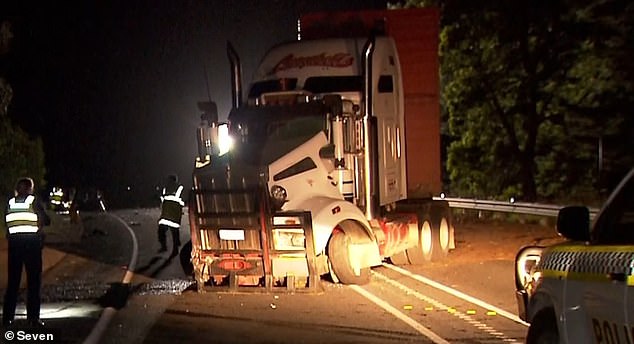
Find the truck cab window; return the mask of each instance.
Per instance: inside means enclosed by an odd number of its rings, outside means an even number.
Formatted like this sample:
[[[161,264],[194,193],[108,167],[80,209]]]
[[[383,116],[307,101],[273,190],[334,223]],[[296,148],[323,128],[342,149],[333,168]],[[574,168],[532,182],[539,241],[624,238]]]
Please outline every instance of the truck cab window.
[[[282,79],[275,79],[257,82],[252,85],[249,91],[249,98],[259,98],[262,94],[267,93],[294,90],[297,84],[297,78],[284,78]]]
[[[325,93],[350,92],[363,92],[363,80],[361,76],[318,76],[307,78],[304,84],[304,89],[316,94]]]

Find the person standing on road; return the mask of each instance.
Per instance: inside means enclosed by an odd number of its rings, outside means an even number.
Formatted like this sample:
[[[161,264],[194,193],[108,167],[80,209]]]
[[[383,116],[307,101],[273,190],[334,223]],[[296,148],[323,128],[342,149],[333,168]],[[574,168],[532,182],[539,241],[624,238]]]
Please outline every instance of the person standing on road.
[[[44,236],[43,227],[50,225],[50,219],[39,200],[34,194],[34,181],[30,178],[20,178],[17,183],[14,197],[9,200],[5,213],[5,226],[7,230],[8,252],[8,280],[6,292],[4,297],[3,314],[2,322],[5,327],[11,325],[14,319],[23,266],[25,267],[27,280],[27,319],[30,326],[40,327],[45,325],[40,319],[42,260],[42,253]]]
[[[161,215],[158,224],[158,238],[160,246],[159,252],[167,252],[166,239],[166,233],[169,229],[172,233],[173,243],[172,256],[177,255],[180,245],[180,228],[182,213],[184,202],[181,196],[183,189],[183,185],[179,184],[177,175],[168,175],[166,186],[163,189],[161,197]]]

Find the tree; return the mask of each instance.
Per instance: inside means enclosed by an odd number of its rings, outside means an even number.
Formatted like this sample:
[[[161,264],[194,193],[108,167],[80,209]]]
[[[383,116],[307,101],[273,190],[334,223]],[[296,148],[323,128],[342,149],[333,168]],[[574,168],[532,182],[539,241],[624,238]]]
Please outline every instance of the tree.
[[[45,185],[45,164],[43,144],[40,138],[32,138],[20,128],[13,125],[3,116],[0,120],[0,161],[4,161],[8,163],[0,165],[0,188],[3,196],[9,193],[14,189],[16,180],[21,177],[27,176],[32,177],[39,189]]]
[[[441,69],[443,108],[449,123],[449,130],[454,140],[448,150],[448,166],[453,191],[478,197],[493,195],[507,196],[514,195],[530,201],[540,198],[557,198],[581,195],[595,186],[598,179],[597,159],[598,143],[603,137],[620,137],[631,142],[632,79],[615,69],[631,58],[632,36],[631,15],[633,6],[624,1],[547,1],[519,2],[481,0],[466,2],[443,2],[443,25],[441,37]],[[627,154],[628,145],[618,145],[610,154]]]
[[[634,4],[618,0],[586,1],[576,8],[573,19],[586,31],[579,41],[578,57],[569,72],[569,82],[563,86],[558,104],[567,115],[566,120],[569,130],[566,134],[575,140],[569,143],[569,148],[583,143],[598,159],[594,173],[597,187],[602,191],[610,191],[628,169],[634,166],[634,120],[633,116],[634,102],[634,71],[631,60],[634,55]]]
[[[34,179],[38,187],[43,187],[45,184],[45,160],[42,140],[39,138],[32,138],[24,131],[12,123],[8,115],[10,105],[13,95],[13,89],[7,81],[0,76],[0,162],[0,191],[2,196],[10,193],[14,188],[16,180],[21,177],[28,176]],[[10,26],[7,22],[3,22],[0,26],[0,58],[9,51],[9,41],[13,36],[10,30]]]

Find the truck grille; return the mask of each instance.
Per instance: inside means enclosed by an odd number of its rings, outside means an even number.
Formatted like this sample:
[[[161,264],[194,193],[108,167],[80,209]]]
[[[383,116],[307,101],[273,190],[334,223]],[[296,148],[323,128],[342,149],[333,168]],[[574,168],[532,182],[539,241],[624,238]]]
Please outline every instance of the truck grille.
[[[252,169],[244,168],[239,169],[246,172],[238,174],[233,172],[230,177],[225,169],[215,168],[207,173],[194,175],[194,189],[196,220],[198,224],[201,246],[202,250],[261,250],[259,214],[259,198],[258,175]]]
[[[240,251],[249,250],[261,250],[260,235],[259,228],[241,229],[224,229],[236,231],[242,230],[244,234],[244,240],[225,240],[220,238],[220,228],[202,228],[199,233],[200,237],[201,247],[202,250],[242,250]]]

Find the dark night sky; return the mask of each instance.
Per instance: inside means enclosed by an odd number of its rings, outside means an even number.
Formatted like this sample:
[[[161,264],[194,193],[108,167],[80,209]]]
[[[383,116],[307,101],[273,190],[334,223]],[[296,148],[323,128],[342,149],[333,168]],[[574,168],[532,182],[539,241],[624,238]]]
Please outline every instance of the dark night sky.
[[[376,7],[385,7],[385,1],[341,0],[228,0],[223,1],[133,1],[63,2],[18,2],[0,5],[0,15],[14,22],[11,52],[0,59],[0,74],[8,79],[15,92],[10,117],[29,133],[42,137],[45,147],[49,185],[82,186],[95,185],[105,190],[106,198],[119,199],[128,185],[132,187],[136,205],[142,205],[153,196],[153,189],[169,173],[177,173],[188,188],[196,149],[195,132],[199,117],[195,102],[208,99],[205,70],[209,79],[210,97],[218,103],[220,119],[231,109],[229,65],[226,55],[226,42],[230,41],[241,56],[245,89],[256,64],[267,47],[277,42],[295,39],[296,19],[301,12]]]

